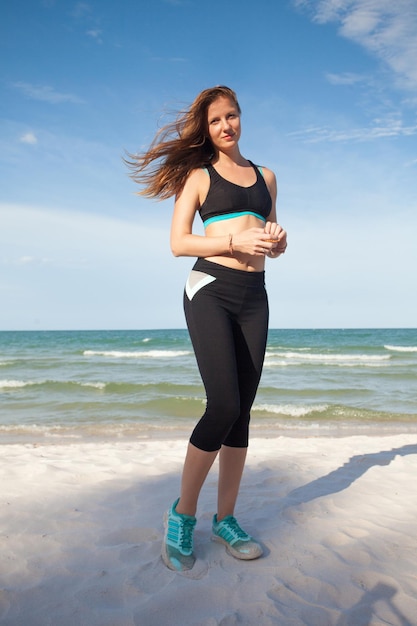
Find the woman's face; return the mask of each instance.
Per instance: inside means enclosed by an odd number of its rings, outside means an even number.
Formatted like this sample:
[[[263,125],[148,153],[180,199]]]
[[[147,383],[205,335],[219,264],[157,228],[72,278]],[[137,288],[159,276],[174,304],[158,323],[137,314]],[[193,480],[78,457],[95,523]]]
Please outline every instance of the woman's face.
[[[208,133],[213,145],[216,150],[226,151],[237,145],[241,134],[240,115],[236,104],[230,99],[224,96],[221,96],[210,104],[207,111],[208,121]]]

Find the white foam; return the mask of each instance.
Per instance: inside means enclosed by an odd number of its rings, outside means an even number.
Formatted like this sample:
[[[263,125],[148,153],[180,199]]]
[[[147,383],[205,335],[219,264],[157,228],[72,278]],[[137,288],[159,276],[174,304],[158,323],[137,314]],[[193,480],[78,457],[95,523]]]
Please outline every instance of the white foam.
[[[344,354],[338,353],[334,354],[318,353],[303,353],[291,351],[285,352],[266,352],[265,366],[288,365],[298,365],[302,364],[315,363],[323,365],[333,365],[349,367],[353,367],[359,365],[370,367],[380,367],[387,366],[391,356],[386,354],[382,355],[350,354]]]
[[[82,387],[89,387],[99,389],[103,389],[106,387],[106,383],[98,382],[89,382],[67,381],[44,380],[36,381],[6,380],[0,380],[0,389],[14,389],[23,388],[29,386],[41,385],[48,384],[69,384],[78,385]]]
[[[385,361],[390,359],[390,355],[376,355],[354,354],[339,354],[311,353],[309,354],[297,352],[269,352],[266,356],[270,358],[276,356],[291,359],[311,361],[321,361],[323,360],[328,361],[341,362],[350,361],[354,362],[373,361]]]
[[[328,409],[327,405],[304,406],[300,405],[290,405],[288,404],[284,405],[260,404],[253,407],[253,411],[265,412],[290,416],[293,417],[300,417],[308,415],[312,413],[320,412],[324,412]]]
[[[145,358],[172,358],[189,355],[191,351],[186,351],[180,350],[176,351],[172,350],[161,350],[139,351],[134,351],[130,352],[126,351],[104,351],[84,350],[83,355],[88,357],[95,356],[100,356],[110,358],[134,358],[138,359]]]
[[[384,345],[384,348],[391,351],[404,352],[417,352],[417,346],[400,346],[388,345]]]
[[[83,387],[90,387],[98,389],[103,389],[106,387],[106,383],[101,383],[99,382],[95,383],[91,382],[87,382],[85,383],[81,383],[79,384]]]
[[[6,389],[21,388],[30,385],[31,385],[35,383],[16,380],[0,380],[0,389]]]

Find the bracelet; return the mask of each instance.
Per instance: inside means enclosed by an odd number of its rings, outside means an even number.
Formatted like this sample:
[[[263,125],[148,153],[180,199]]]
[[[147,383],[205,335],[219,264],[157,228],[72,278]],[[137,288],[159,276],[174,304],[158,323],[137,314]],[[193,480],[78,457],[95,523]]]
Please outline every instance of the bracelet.
[[[233,234],[230,234],[229,232],[229,252],[230,256],[232,256],[234,255],[233,242]]]

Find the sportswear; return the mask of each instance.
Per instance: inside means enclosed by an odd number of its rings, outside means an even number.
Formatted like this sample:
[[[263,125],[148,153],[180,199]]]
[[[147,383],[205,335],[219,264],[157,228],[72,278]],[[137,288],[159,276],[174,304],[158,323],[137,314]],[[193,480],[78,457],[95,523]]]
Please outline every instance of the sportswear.
[[[267,338],[268,318],[268,303],[264,280],[264,272],[250,272],[227,267],[199,257],[189,275],[184,294],[184,307],[187,324],[206,394],[205,412],[194,428],[190,441],[197,448],[207,451],[219,450],[223,444],[232,447],[247,447],[250,416],[250,411],[255,397],[262,371]]]
[[[252,185],[248,187],[242,187],[223,178],[211,164],[206,167],[207,171],[210,177],[210,187],[207,196],[199,210],[200,215],[205,227],[212,222],[248,214],[253,215],[265,222],[271,212],[272,204],[272,200],[264,179],[258,168],[250,160],[249,162],[256,173],[256,182]]]
[[[228,553],[237,558],[243,560],[250,560],[258,558],[263,554],[262,546],[256,542],[240,527],[236,519],[232,516],[228,516],[219,522],[217,520],[217,515],[214,515],[212,528],[213,532],[212,539],[224,544]]]
[[[179,497],[166,513],[164,518],[165,526],[165,535],[162,547],[162,559],[168,568],[175,571],[184,571],[192,569],[196,559],[193,553],[193,534],[196,523],[196,517],[177,513],[176,506],[179,501]]]

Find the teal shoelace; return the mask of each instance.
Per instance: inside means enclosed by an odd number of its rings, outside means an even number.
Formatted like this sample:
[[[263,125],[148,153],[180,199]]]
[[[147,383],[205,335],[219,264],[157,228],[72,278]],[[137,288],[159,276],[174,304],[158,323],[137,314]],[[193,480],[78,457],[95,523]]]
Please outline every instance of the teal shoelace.
[[[237,521],[234,517],[230,517],[224,524],[224,528],[232,534],[233,534],[235,540],[248,540],[249,536],[247,534],[239,525]]]
[[[181,524],[180,529],[180,533],[179,542],[182,550],[189,552],[193,552],[193,531],[195,524],[194,520],[186,519]]]

